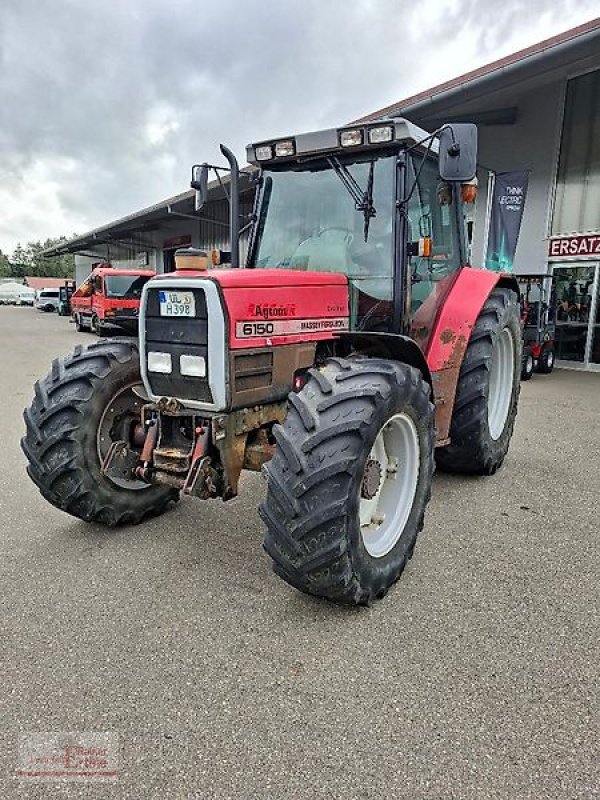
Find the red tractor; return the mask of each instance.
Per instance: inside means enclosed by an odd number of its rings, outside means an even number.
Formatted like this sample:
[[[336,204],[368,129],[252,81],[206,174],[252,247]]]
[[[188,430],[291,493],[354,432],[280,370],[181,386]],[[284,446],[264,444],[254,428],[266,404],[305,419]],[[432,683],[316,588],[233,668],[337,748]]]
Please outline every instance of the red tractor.
[[[491,476],[501,465],[509,448],[519,396],[521,351],[518,287],[513,277],[472,268],[467,264],[462,189],[476,171],[476,128],[467,124],[446,125],[431,136],[402,118],[261,142],[248,147],[248,162],[255,166],[256,196],[246,266],[239,269],[239,169],[232,152],[220,146],[230,165],[231,268],[209,269],[206,254],[191,250],[180,253],[178,271],[153,278],[144,288],[140,312],[139,345],[115,339],[77,347],[71,355],[55,360],[48,375],[37,383],[22,442],[30,476],[50,504],[86,521],[112,525],[136,523],[164,511],[183,492],[203,499],[236,497],[241,470],[263,470],[268,488],[259,512],[266,527],[264,545],[276,573],[297,589],[342,603],[367,604],[385,595],[411,557],[430,496],[434,466],[447,471]],[[205,202],[210,164],[193,168],[198,209]]]
[[[516,276],[520,286],[521,308],[521,317],[523,329],[523,347],[521,381],[530,380],[535,370],[542,374],[548,374],[552,372],[555,362],[555,333],[556,329],[555,314],[551,296],[550,283],[552,276],[548,275],[533,274]]]

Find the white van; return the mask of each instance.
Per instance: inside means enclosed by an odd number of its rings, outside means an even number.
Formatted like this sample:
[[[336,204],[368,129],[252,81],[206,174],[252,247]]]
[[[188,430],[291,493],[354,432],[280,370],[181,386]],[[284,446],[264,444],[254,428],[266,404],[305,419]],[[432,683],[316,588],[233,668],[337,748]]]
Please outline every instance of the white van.
[[[18,296],[17,305],[26,306],[34,306],[36,298],[36,291],[30,288],[26,288],[20,292]]]
[[[59,302],[59,288],[54,289],[41,289],[38,293],[34,305],[39,310],[47,312],[57,311]]]

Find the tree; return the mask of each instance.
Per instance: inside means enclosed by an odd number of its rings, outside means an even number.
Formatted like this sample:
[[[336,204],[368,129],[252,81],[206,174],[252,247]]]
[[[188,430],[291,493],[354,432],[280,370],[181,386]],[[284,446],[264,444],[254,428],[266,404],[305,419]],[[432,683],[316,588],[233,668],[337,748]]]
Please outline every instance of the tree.
[[[0,277],[13,277],[18,280],[28,275],[43,277],[56,277],[73,278],[75,274],[74,259],[74,254],[54,255],[48,258],[42,256],[43,252],[66,242],[68,238],[64,237],[48,238],[43,242],[39,241],[29,241],[25,247],[18,243],[10,258],[0,253]]]
[[[22,247],[21,243],[19,242],[14,250],[10,260],[11,264],[11,276],[17,278],[24,278],[28,273],[28,269],[31,265],[30,257],[26,249]]]
[[[11,265],[9,260],[7,256],[3,254],[0,249],[0,277],[11,277],[12,273],[11,272]]]

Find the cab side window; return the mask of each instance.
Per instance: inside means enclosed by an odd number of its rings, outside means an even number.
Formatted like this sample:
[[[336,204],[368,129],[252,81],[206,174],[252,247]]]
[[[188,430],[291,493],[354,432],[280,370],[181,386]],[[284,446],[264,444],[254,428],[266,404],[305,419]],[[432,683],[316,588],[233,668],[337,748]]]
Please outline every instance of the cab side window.
[[[450,187],[439,179],[437,162],[428,158],[423,165],[408,207],[409,221],[409,239],[415,241],[426,236],[432,239],[431,255],[426,257],[415,256],[411,257],[412,286],[412,310],[416,310],[432,292],[437,282],[456,271],[460,265],[460,256],[456,216]],[[417,155],[412,158],[409,173],[409,182],[411,186],[423,158]]]

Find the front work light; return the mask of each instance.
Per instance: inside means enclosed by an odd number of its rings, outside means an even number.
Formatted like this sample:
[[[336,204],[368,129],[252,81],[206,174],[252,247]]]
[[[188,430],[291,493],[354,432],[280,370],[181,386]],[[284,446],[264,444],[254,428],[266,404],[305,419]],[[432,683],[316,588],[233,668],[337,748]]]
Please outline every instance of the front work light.
[[[363,144],[363,133],[362,129],[357,129],[353,130],[348,130],[340,132],[340,145],[343,147],[347,147],[359,145]]]
[[[264,161],[269,160],[273,158],[273,149],[271,145],[263,145],[255,148],[255,156],[258,161]]]
[[[275,143],[275,155],[278,157],[290,156],[294,155],[295,151],[295,146],[293,140],[286,140]]]
[[[393,130],[392,126],[384,126],[370,129],[368,133],[369,143],[374,144],[389,142],[393,140]]]
[[[172,361],[171,354],[162,352],[153,351],[149,351],[147,355],[147,367],[149,372],[165,374],[171,374],[172,370]]]
[[[182,375],[193,377],[206,377],[206,363],[205,358],[201,356],[181,355],[180,358],[180,371]]]

